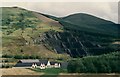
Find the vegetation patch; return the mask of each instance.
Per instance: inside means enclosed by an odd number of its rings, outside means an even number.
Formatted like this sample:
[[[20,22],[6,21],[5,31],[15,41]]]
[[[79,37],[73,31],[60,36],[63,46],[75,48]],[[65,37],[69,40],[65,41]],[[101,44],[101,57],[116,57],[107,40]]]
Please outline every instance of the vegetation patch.
[[[91,56],[80,58],[82,59],[71,60],[68,65],[68,72],[71,73],[120,73],[120,67],[119,69],[120,64],[119,61],[120,63],[119,59],[120,61],[119,55],[120,57],[120,52],[111,52],[113,53],[97,56]]]
[[[41,72],[46,73],[43,75],[58,75],[60,73],[67,73],[67,69],[57,68],[48,68],[41,70],[43,69],[38,68],[34,69],[30,69],[37,72]]]

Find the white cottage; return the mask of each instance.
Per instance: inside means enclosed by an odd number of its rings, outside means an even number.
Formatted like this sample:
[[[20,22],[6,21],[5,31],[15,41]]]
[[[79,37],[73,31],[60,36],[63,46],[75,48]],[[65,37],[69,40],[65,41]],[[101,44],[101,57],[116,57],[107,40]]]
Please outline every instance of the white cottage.
[[[40,69],[51,68],[60,68],[60,63],[47,61],[47,65],[46,63],[41,63],[40,68]]]
[[[56,61],[43,60],[33,59],[35,60],[31,59],[25,59],[27,60],[23,59],[25,60],[21,60],[13,67],[18,68],[38,68],[42,69],[49,68],[61,68],[61,63],[55,62]]]
[[[40,69],[45,69],[46,68],[45,64],[41,64],[40,67]]]

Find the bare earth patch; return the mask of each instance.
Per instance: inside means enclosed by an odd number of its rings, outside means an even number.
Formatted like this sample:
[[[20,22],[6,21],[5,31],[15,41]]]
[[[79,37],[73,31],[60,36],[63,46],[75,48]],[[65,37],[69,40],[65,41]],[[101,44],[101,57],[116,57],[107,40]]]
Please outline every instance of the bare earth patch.
[[[39,73],[28,69],[22,68],[11,68],[5,69],[6,68],[2,69],[2,75],[43,75],[45,73]]]

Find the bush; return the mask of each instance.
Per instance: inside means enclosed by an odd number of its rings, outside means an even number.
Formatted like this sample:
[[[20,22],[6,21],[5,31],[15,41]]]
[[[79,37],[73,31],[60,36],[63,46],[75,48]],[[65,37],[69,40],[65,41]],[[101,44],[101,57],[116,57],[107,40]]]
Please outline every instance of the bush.
[[[17,59],[23,59],[23,56],[21,55],[15,55],[14,58]]]
[[[4,58],[13,58],[13,55],[9,55],[6,54],[1,56]]]

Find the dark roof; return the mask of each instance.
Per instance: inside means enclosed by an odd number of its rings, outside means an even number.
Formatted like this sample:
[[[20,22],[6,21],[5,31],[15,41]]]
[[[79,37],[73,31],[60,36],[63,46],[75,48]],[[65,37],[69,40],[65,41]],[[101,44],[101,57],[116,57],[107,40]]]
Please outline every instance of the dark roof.
[[[24,60],[20,60],[14,67],[31,67],[33,63],[34,65],[34,63],[37,64],[39,66],[44,63],[46,66],[48,61],[49,60],[40,60],[36,59],[34,60],[30,59],[28,60],[22,59]]]
[[[46,66],[48,61],[48,60],[39,60],[40,65],[42,63],[44,63]]]
[[[59,62],[50,62],[51,65],[55,65],[53,64],[57,63]]]
[[[18,63],[13,67],[31,67],[33,63]],[[40,66],[42,64],[40,63],[34,63],[38,66]]]
[[[33,63],[18,63],[13,67],[31,67]]]

